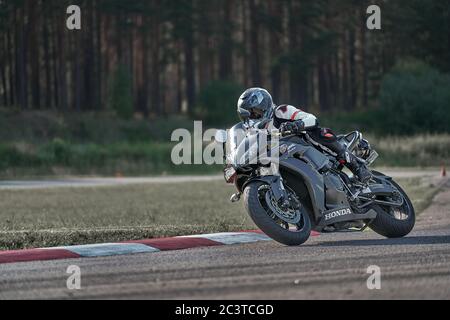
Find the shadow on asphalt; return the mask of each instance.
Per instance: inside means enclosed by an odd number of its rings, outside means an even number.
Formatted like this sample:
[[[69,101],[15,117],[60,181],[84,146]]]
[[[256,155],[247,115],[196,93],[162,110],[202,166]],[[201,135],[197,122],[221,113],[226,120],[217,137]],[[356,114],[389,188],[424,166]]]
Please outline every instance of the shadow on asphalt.
[[[326,242],[322,242],[314,245],[310,245],[311,247],[318,246],[332,247],[335,246],[378,246],[401,245],[421,245],[444,244],[450,244],[450,235],[445,235],[443,236],[416,236],[397,239],[379,239],[349,240]]]

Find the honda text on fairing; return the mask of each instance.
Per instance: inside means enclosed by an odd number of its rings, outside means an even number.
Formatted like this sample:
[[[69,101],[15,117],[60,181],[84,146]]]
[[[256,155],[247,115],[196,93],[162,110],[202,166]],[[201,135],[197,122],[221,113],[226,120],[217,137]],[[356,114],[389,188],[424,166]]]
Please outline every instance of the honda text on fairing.
[[[333,232],[345,230],[357,230],[362,231],[368,227],[381,235],[390,238],[404,237],[411,232],[415,224],[415,211],[407,194],[393,179],[379,172],[371,170],[371,179],[363,182],[352,175],[347,174],[342,163],[338,161],[332,151],[313,140],[306,131],[295,134],[274,130],[270,131],[261,129],[247,130],[248,123],[242,122],[226,132],[221,130],[219,141],[227,146],[227,164],[224,171],[226,181],[235,185],[238,191],[230,200],[236,202],[243,198],[246,209],[254,223],[266,234],[273,239],[285,245],[301,245],[309,239],[312,230],[320,232]],[[369,168],[377,158],[378,154],[358,131],[346,135],[338,136],[338,142],[362,164]],[[259,156],[253,161],[262,134],[268,141],[268,153],[263,157]],[[246,132],[243,138],[238,137],[240,132]]]

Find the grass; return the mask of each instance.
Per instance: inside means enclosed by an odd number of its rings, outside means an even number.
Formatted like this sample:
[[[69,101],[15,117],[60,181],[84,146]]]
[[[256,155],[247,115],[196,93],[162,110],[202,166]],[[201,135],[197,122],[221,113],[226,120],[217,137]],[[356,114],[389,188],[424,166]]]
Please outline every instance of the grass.
[[[56,138],[52,143],[36,146],[24,144],[0,145],[0,178],[20,178],[26,176],[59,175],[102,175],[106,176],[117,175],[131,176],[140,175],[163,175],[167,173],[176,174],[192,174],[219,173],[222,166],[194,165],[175,166],[171,160],[171,154],[174,144],[170,143],[149,142],[143,143],[114,143],[106,145],[94,144],[72,144]]]
[[[194,122],[186,117],[161,118],[152,120],[140,119],[122,120],[109,113],[92,113],[67,114],[48,111],[35,111],[21,112],[0,110],[0,178],[15,179],[32,176],[69,175],[117,175],[132,176],[136,175],[189,174],[220,172],[217,166],[200,165],[196,166],[176,166],[171,163],[170,155],[174,143],[170,142],[171,134],[174,129],[185,128],[192,130]],[[405,167],[425,167],[446,164],[450,166],[450,134],[431,135],[427,134],[398,137],[368,135],[369,140],[381,155],[376,166]],[[357,125],[357,113],[349,118],[324,118],[324,125],[330,125],[337,132],[343,132],[353,128],[365,131]]]
[[[426,178],[411,178],[407,179],[398,179],[399,183],[405,190],[409,196],[418,215],[423,212],[426,208],[430,206],[434,197],[438,194],[440,190],[440,186]]]
[[[55,139],[48,143],[35,145],[19,142],[4,144],[0,144],[0,178],[18,178],[26,176],[53,175],[123,175],[127,176],[140,175],[183,174],[219,173],[221,166],[193,165],[176,166],[171,161],[171,154],[174,143],[164,142],[116,142],[108,144],[84,143],[73,143],[60,139]],[[424,135],[405,137],[367,137],[372,145],[381,156],[376,162],[376,166],[402,167],[424,167],[445,165],[450,166],[450,135]]]
[[[239,205],[230,205],[228,199],[233,190],[221,181],[172,184],[154,184],[118,187],[103,187],[13,191],[0,191],[0,249],[8,249],[78,244],[194,234],[198,233],[240,230],[253,226]]]
[[[161,118],[156,120],[140,119],[122,120],[109,113],[90,113],[68,114],[46,111],[37,111],[19,112],[4,110],[0,110],[0,178],[19,178],[35,176],[64,175],[124,175],[129,176],[146,174],[159,175],[166,173],[179,174],[187,173],[194,174],[217,172],[217,167],[203,166],[174,166],[171,161],[171,153],[174,143],[170,143],[172,131],[178,128],[192,129],[194,122],[184,117]]]
[[[133,143],[138,142],[166,142],[170,140],[170,136],[174,129],[181,128],[193,129],[193,122],[185,116],[162,117],[157,119],[137,119],[123,120],[108,112],[94,112],[72,113],[56,112],[47,110],[41,111],[21,111],[0,109],[0,142],[25,143],[33,145],[41,145],[52,142],[55,138],[75,144],[87,144],[91,143],[103,145],[121,142]]]
[[[450,134],[433,135],[429,134],[420,135],[401,137],[392,136],[384,137],[374,137],[368,136],[368,139],[380,155],[377,165],[404,167],[420,167],[439,166],[443,164],[449,166],[450,164]]]
[[[255,228],[244,209],[242,203],[230,204],[228,200],[234,189],[220,181],[212,182],[137,185],[133,186],[48,189],[40,190],[0,190],[0,250],[109,242],[204,233],[236,231]],[[424,179],[404,179],[399,181],[411,196],[418,211],[422,211],[430,202],[437,189]]]

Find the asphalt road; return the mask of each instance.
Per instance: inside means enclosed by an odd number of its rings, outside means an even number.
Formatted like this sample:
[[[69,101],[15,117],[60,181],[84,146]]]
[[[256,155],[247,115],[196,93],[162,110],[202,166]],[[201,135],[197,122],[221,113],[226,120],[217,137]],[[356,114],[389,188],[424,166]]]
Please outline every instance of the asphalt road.
[[[223,175],[206,175],[204,176],[171,176],[149,177],[124,177],[112,178],[90,177],[72,177],[53,179],[25,180],[7,181],[9,180],[0,180],[0,190],[16,190],[33,189],[62,188],[108,186],[127,185],[140,184],[157,183],[159,184],[164,183],[197,182],[223,180]],[[430,170],[386,169],[381,169],[382,172],[395,178],[433,177],[439,176],[439,169]]]
[[[215,175],[206,175],[204,176],[171,176],[149,177],[124,177],[112,178],[90,177],[73,177],[53,179],[28,180],[0,181],[0,190],[17,190],[36,189],[59,188],[66,188],[108,186],[130,185],[155,183],[159,184],[164,183],[173,183],[194,182],[213,181],[221,179],[223,180],[223,176]]]
[[[442,192],[435,199],[432,206],[421,215],[415,230],[408,238],[393,240],[385,239],[372,232],[330,234],[312,238],[306,245],[290,248],[271,242],[243,245],[203,248],[169,252],[98,258],[0,265],[0,299],[94,298],[143,299],[347,299],[450,299],[450,187],[448,183]],[[66,271],[69,264],[81,267],[81,290],[68,290],[66,286],[67,275]],[[367,289],[367,268],[374,265],[381,269],[381,290],[371,290]]]

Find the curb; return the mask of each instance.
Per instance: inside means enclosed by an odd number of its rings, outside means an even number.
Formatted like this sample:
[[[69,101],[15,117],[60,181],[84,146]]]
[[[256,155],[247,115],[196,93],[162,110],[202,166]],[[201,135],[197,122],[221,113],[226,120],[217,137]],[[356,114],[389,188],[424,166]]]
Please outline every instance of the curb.
[[[164,251],[170,251],[204,247],[243,244],[265,241],[274,241],[260,231],[252,231],[246,231],[230,233],[221,233],[165,238],[131,241],[116,243],[109,243],[86,245],[20,250],[0,251],[0,264],[17,263],[21,262],[42,261],[84,258],[102,257],[143,253],[152,253]],[[311,236],[318,236],[318,233],[313,232]]]

